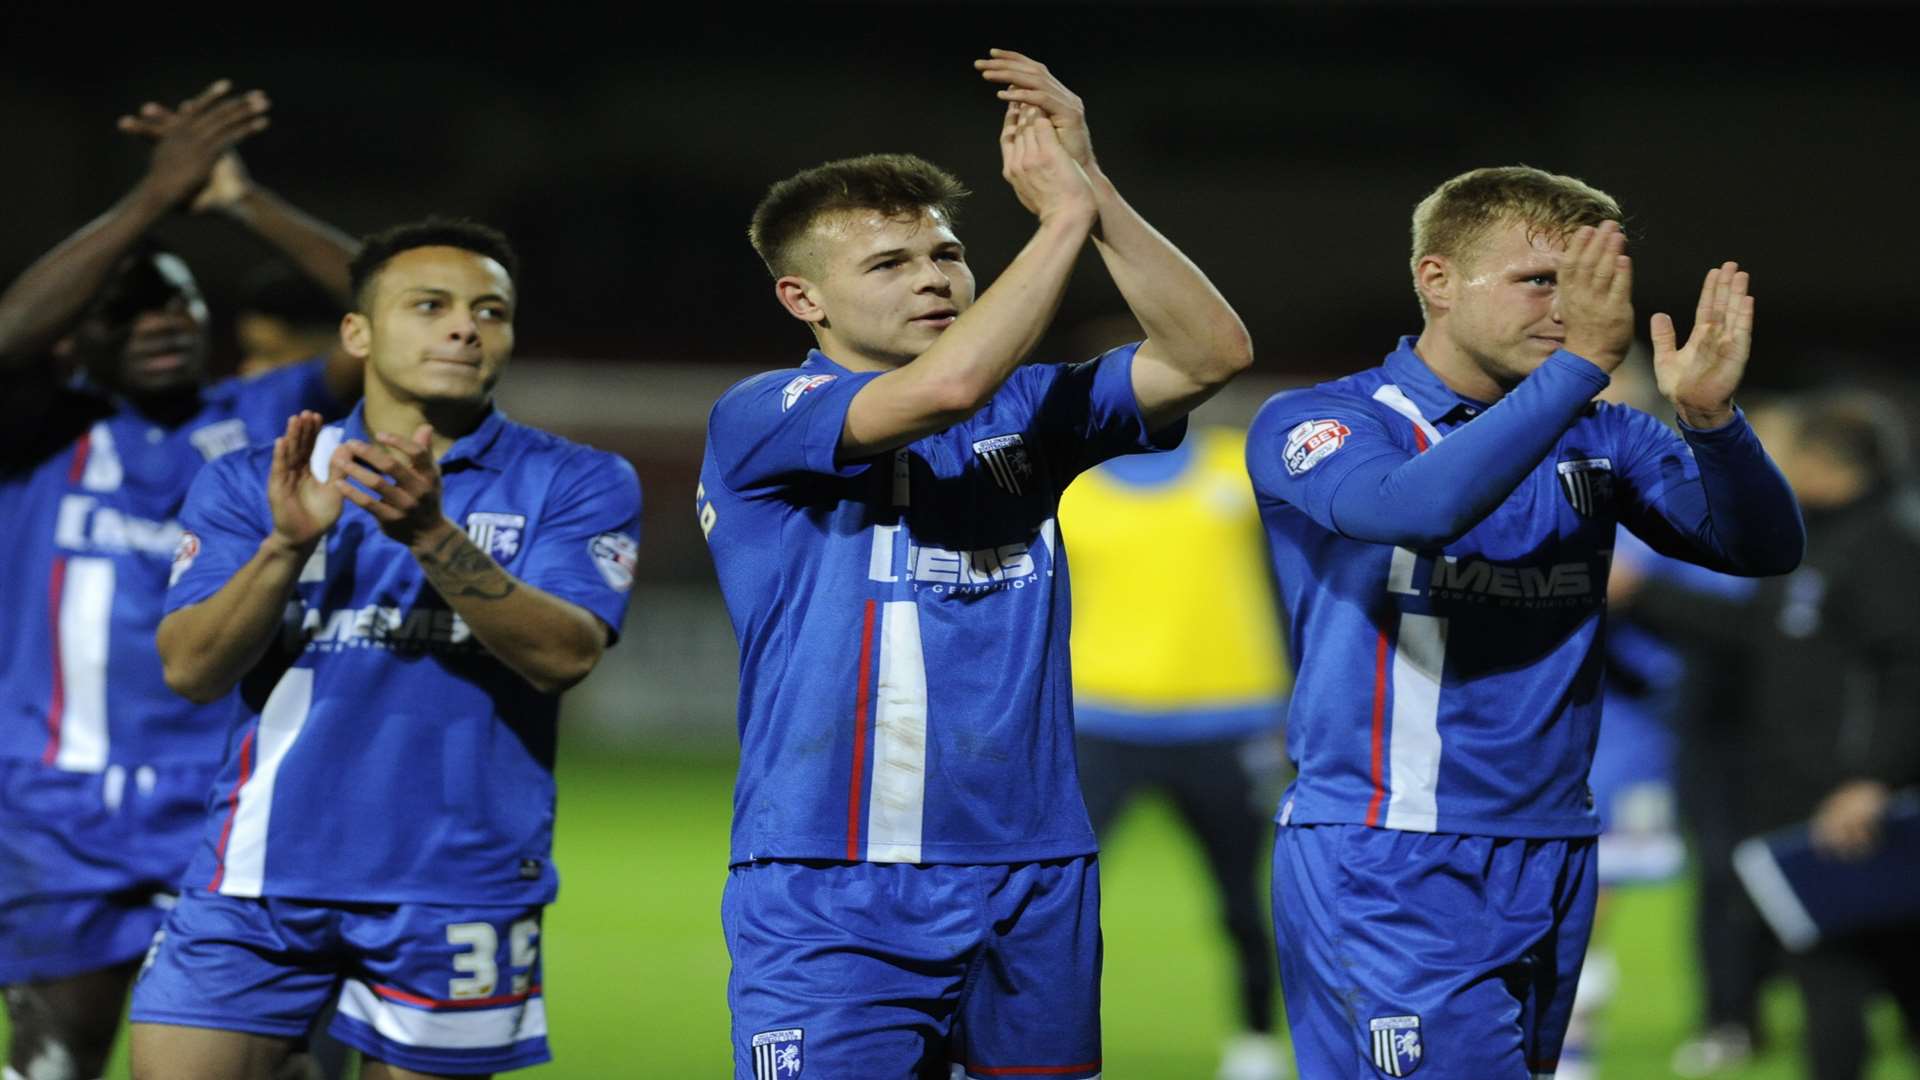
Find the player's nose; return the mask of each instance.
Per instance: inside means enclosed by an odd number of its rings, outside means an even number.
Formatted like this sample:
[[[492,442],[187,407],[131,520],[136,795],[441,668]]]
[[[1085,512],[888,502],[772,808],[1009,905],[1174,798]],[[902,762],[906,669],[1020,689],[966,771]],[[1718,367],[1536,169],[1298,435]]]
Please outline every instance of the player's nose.
[[[931,292],[944,296],[951,292],[951,278],[934,260],[930,259],[921,262],[916,282],[916,291]]]

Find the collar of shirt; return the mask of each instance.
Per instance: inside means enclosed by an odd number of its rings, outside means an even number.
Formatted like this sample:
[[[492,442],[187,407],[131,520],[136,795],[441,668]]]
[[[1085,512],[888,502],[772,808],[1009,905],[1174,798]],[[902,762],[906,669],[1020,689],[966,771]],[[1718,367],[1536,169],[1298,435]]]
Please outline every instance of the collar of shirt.
[[[498,444],[507,424],[505,413],[491,405],[486,416],[478,427],[455,441],[438,463],[443,473],[453,466],[468,465],[503,471]],[[341,423],[344,439],[373,442],[364,421],[364,398]]]
[[[1401,337],[1398,347],[1387,358],[1383,366],[1391,379],[1417,407],[1425,419],[1437,428],[1444,424],[1451,426],[1470,420],[1488,408],[1488,404],[1461,395],[1449,388],[1415,351],[1416,337],[1410,335]]]

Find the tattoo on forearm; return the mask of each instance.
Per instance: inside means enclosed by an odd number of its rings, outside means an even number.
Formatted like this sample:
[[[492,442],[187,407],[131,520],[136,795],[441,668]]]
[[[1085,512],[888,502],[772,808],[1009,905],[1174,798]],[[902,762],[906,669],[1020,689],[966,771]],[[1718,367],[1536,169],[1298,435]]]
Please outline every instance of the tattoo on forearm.
[[[468,597],[486,600],[502,599],[514,592],[518,583],[485,553],[476,547],[464,533],[452,532],[433,551],[420,556],[420,562],[430,581],[446,597]]]

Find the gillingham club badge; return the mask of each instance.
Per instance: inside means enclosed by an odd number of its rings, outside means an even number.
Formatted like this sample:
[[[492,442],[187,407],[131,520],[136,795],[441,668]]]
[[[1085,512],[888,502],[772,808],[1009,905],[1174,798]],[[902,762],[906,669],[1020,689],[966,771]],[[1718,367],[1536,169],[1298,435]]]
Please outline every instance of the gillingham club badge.
[[[1582,517],[1590,517],[1611,503],[1613,474],[1611,460],[1607,458],[1592,458],[1557,462],[1556,467],[1563,494],[1572,508]]]
[[[794,1028],[761,1032],[752,1036],[751,1047],[755,1080],[789,1080],[800,1075],[803,1067],[804,1029]]]
[[[1373,1063],[1380,1072],[1388,1076],[1401,1077],[1410,1075],[1417,1070],[1424,1059],[1424,1049],[1420,1028],[1420,1018],[1416,1015],[1372,1018],[1369,1022]]]

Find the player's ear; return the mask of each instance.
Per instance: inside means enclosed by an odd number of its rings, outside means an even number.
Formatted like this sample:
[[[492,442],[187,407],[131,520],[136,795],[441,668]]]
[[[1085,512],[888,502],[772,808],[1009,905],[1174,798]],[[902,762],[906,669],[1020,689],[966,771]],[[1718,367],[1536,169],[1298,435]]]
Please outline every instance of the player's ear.
[[[1427,311],[1442,311],[1450,307],[1453,292],[1457,284],[1454,273],[1455,267],[1445,255],[1430,254],[1422,257],[1416,262],[1414,269],[1415,285],[1424,299]]]
[[[826,312],[816,299],[814,283],[796,275],[781,276],[774,284],[777,298],[781,304],[793,317],[811,324],[825,324]]]
[[[343,316],[339,332],[341,343],[347,353],[357,359],[365,360],[369,357],[371,349],[371,335],[370,322],[366,316],[358,312],[350,312]]]

